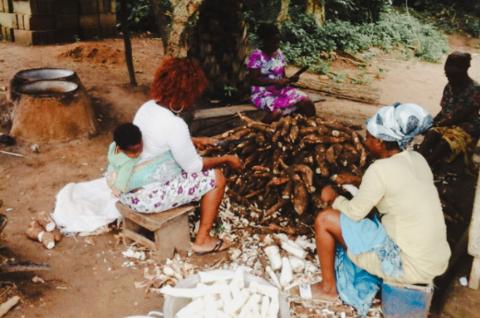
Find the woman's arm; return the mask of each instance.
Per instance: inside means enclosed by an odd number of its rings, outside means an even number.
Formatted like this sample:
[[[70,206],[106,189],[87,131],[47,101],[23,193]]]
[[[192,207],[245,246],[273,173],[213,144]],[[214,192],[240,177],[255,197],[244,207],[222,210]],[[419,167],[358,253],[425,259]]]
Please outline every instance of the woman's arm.
[[[291,80],[288,78],[275,79],[271,79],[261,73],[260,69],[250,69],[249,71],[249,75],[251,83],[252,84],[256,86],[265,86],[274,85],[280,87],[286,86],[286,85],[290,84]]]
[[[220,166],[225,164],[229,165],[232,169],[238,170],[242,168],[243,164],[239,158],[237,156],[233,155],[223,155],[225,156],[215,157],[204,157],[203,160],[203,170],[206,170],[219,167]]]
[[[200,150],[204,150],[205,148],[209,146],[213,146],[217,144],[218,143],[218,139],[210,137],[191,137],[192,141],[195,147]]]
[[[193,143],[188,127],[184,121],[178,118],[168,129],[169,132],[168,145],[175,160],[183,170],[189,173],[201,171],[203,166],[203,159],[198,153]]]
[[[348,173],[340,173],[331,178],[333,181],[338,184],[343,185],[347,184],[351,184],[357,187],[361,184],[362,180],[362,177]]]
[[[174,158],[183,170],[190,173],[213,168],[226,164],[235,169],[239,169],[242,167],[242,163],[238,157],[233,155],[228,155],[217,157],[210,157],[202,158],[195,149],[194,140],[201,143],[202,138],[191,138],[187,125],[182,121],[177,121],[175,126],[170,129],[172,138],[170,138],[169,145],[171,151]],[[202,140],[205,142],[208,140]]]
[[[456,113],[450,113],[447,115],[441,116],[438,120],[436,116],[435,121],[436,125],[441,126],[450,126],[457,125],[461,124],[466,121],[472,116],[475,116],[477,111],[476,109],[468,107],[465,107],[460,110],[455,112]]]
[[[371,165],[367,170],[364,175],[357,194],[350,200],[349,200],[342,196],[338,196],[333,203],[332,207],[340,211],[353,220],[358,221],[366,217],[373,208],[375,207],[385,194],[385,188],[383,183],[379,176],[375,165]]]

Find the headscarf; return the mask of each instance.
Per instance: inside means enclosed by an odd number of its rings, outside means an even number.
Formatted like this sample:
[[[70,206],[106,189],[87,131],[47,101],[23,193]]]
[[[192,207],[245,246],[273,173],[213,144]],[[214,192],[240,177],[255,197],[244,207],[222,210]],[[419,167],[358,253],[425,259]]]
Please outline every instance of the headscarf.
[[[374,137],[384,141],[393,142],[397,142],[401,149],[405,149],[407,146],[415,136],[425,131],[432,126],[433,120],[432,116],[420,106],[415,104],[406,104],[396,103],[396,104],[380,108],[374,116],[367,120],[367,130]]]

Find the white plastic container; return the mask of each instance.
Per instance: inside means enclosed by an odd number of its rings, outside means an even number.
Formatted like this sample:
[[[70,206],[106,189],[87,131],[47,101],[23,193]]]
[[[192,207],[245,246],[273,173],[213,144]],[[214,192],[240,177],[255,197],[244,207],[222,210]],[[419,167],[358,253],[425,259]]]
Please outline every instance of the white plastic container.
[[[165,297],[163,310],[164,318],[174,318],[177,312],[182,308],[191,302],[191,299],[185,298],[179,298],[166,295]],[[178,282],[175,287],[182,288],[193,288],[200,282],[200,278],[198,274],[190,276],[183,280]],[[289,309],[289,305],[287,300],[285,296],[279,292],[279,306],[280,304],[279,318],[290,318]],[[275,287],[262,278],[246,273],[244,274],[246,286],[249,286],[250,282],[257,282],[258,284],[270,286]],[[208,272],[214,275],[215,271]],[[225,271],[223,270],[220,272],[225,273]]]

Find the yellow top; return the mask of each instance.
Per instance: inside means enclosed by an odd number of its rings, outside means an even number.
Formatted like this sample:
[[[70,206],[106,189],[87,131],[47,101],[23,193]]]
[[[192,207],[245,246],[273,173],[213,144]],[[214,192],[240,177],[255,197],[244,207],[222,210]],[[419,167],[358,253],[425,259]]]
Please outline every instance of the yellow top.
[[[376,206],[381,215],[381,221],[388,235],[400,248],[404,275],[399,282],[412,284],[417,283],[430,283],[434,277],[440,275],[446,270],[451,253],[446,236],[446,228],[440,200],[436,189],[434,185],[432,172],[425,159],[418,153],[414,151],[404,151],[391,157],[375,161],[367,170],[364,175],[358,192],[351,201],[339,195],[332,206],[354,220],[361,220]]]

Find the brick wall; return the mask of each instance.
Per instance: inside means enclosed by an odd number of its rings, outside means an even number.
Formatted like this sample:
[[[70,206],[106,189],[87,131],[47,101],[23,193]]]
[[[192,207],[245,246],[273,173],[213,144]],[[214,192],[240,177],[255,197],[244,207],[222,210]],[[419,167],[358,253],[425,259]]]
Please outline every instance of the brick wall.
[[[1,36],[3,40],[10,41],[25,45],[31,45],[73,41],[77,38],[88,39],[113,36],[116,32],[115,0],[0,0],[0,20]]]

